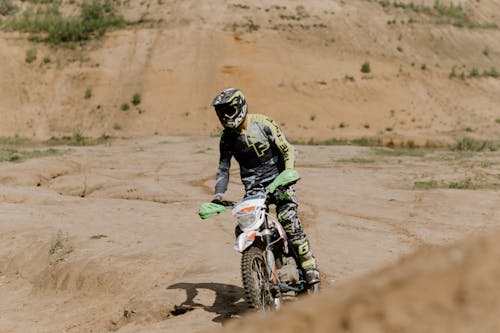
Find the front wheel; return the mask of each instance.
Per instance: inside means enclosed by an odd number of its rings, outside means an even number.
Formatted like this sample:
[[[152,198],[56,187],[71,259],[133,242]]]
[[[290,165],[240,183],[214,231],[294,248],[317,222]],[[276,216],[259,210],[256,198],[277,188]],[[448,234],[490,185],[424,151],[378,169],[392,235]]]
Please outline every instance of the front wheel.
[[[275,288],[270,280],[263,251],[257,247],[252,246],[243,253],[241,263],[242,280],[247,302],[251,308],[264,311],[271,310],[278,310],[281,304],[281,298],[278,290]]]
[[[320,291],[320,283],[316,283],[312,285],[307,287],[307,294],[310,295],[314,295],[319,293]]]

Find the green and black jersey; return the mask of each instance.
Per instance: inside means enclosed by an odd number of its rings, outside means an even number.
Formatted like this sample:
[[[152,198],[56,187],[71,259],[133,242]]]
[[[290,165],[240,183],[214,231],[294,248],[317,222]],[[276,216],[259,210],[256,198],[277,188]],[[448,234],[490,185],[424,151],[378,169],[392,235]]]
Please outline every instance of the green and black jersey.
[[[234,156],[240,167],[241,180],[245,187],[245,191],[266,187],[282,171],[287,168],[294,168],[296,152],[295,148],[289,143],[284,134],[277,124],[271,119],[263,115],[255,114],[248,114],[246,129],[240,133],[235,131],[226,129],[223,133],[220,140],[220,156],[219,165],[216,178],[215,191],[215,195],[221,195],[226,192],[229,180],[229,174],[231,159]]]

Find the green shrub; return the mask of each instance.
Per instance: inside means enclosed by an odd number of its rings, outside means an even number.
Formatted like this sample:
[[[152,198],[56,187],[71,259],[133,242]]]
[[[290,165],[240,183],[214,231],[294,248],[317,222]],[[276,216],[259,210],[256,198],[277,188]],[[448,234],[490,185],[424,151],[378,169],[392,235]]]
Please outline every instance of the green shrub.
[[[87,88],[85,92],[84,97],[86,99],[90,99],[92,96],[92,92],[91,88]]]
[[[135,106],[139,105],[141,102],[141,95],[139,93],[135,93],[132,98],[132,104]]]
[[[366,62],[363,63],[361,67],[361,72],[364,73],[370,73],[371,71],[370,63],[366,61]]]
[[[477,68],[472,68],[469,73],[469,76],[472,77],[478,77],[479,75],[479,70],[478,72]]]
[[[498,143],[491,141],[482,140],[478,140],[468,137],[464,137],[458,139],[454,147],[452,147],[452,150],[459,151],[471,151],[475,152],[487,150],[494,151],[498,150]]]
[[[26,51],[26,55],[25,60],[26,63],[30,63],[34,62],[37,58],[37,50],[34,48],[30,48],[30,49]]]
[[[60,1],[41,0],[39,1],[29,1],[38,4],[43,4],[46,6],[39,6],[35,9],[29,8],[25,11],[20,16],[9,19],[5,24],[5,29],[9,31],[20,31],[35,34],[35,39],[40,38],[40,40],[56,44],[71,42],[79,42],[88,40],[94,37],[102,36],[108,30],[114,27],[123,27],[126,23],[123,17],[115,12],[110,0],[101,1],[95,0],[91,2],[83,2],[80,6],[80,12],[78,16],[65,17],[59,10]]]
[[[11,0],[0,0],[0,15],[5,16],[11,15],[15,13],[18,9],[18,7],[13,4]]]

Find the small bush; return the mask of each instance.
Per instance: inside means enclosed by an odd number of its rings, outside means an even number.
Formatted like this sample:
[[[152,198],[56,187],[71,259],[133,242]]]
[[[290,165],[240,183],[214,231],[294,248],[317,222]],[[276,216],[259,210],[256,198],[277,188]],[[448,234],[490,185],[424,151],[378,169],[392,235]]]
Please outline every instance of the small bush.
[[[25,61],[26,63],[30,63],[34,62],[37,58],[37,50],[34,48],[32,48],[28,50],[27,49],[26,54]]]
[[[90,99],[92,96],[92,92],[91,88],[87,88],[85,92],[84,97],[86,99]]]
[[[483,76],[487,77],[491,77],[496,78],[500,77],[500,73],[494,68],[493,67],[488,71],[486,70],[483,72]]]
[[[0,0],[0,15],[2,16],[6,16],[14,14],[18,9],[18,7],[13,4],[11,0]]]
[[[369,62],[364,62],[361,67],[361,72],[364,73],[370,73],[371,71],[371,67]]]
[[[130,109],[130,105],[127,103],[123,103],[120,108],[121,108],[122,111],[128,111]]]
[[[478,72],[477,68],[472,68],[469,73],[469,77],[478,77],[479,75],[479,70]]]
[[[135,106],[139,105],[141,102],[141,95],[139,93],[135,93],[132,98],[132,104]]]
[[[51,245],[49,250],[49,254],[53,259],[55,263],[58,263],[65,260],[69,254],[73,251],[73,247],[69,243],[68,236],[63,234],[61,230],[58,231],[51,241]]]

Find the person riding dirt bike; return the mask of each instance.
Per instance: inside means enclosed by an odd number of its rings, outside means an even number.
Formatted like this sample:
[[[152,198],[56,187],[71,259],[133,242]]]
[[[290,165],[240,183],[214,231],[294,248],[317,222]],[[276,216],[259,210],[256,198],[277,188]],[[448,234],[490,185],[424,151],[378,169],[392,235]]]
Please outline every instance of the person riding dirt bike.
[[[240,167],[241,180],[245,188],[245,197],[264,192],[267,186],[285,169],[294,169],[296,150],[288,141],[281,129],[272,119],[263,115],[247,113],[248,106],[242,91],[236,88],[228,88],[219,93],[213,100],[212,105],[224,129],[220,139],[220,156],[216,179],[213,203],[222,203],[223,196],[227,189],[229,181],[229,173],[232,157],[234,156]],[[303,229],[297,213],[298,204],[293,184],[278,187],[271,197],[272,201],[276,206],[276,212],[279,221],[283,226],[299,257],[306,281],[310,286],[320,282],[320,274],[307,236]]]

